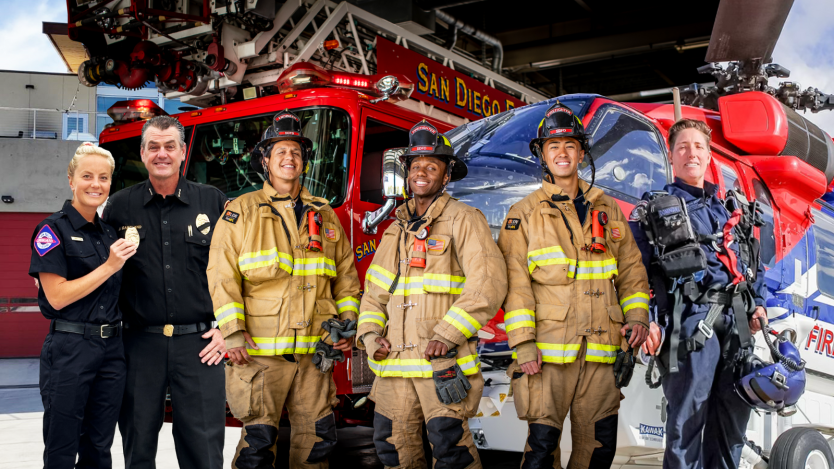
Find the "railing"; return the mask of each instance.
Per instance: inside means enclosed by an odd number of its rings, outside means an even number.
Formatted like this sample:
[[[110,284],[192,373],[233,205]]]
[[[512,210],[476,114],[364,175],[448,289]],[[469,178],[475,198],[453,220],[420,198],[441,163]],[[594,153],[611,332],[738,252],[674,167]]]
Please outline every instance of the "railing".
[[[0,138],[40,139],[86,141],[98,141],[96,111],[61,110],[51,109],[0,107]]]

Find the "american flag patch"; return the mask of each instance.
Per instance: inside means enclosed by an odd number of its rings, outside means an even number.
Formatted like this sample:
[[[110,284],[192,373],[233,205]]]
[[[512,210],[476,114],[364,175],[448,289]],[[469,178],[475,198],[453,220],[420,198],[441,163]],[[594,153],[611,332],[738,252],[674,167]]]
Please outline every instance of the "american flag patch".
[[[324,233],[326,238],[330,240],[335,241],[336,237],[336,232],[334,229],[324,228]]]
[[[622,236],[621,232],[619,228],[612,228],[611,231],[611,235],[613,239],[620,239]]]
[[[432,251],[443,251],[445,245],[445,241],[438,239],[433,238],[429,238],[426,243],[427,247],[427,250]]]

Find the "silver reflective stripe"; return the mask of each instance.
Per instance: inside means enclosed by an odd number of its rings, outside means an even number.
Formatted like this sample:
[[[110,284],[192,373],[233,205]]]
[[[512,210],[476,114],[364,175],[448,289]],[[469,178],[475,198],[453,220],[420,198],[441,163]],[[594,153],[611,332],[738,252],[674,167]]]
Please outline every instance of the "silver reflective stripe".
[[[368,269],[366,273],[366,275],[373,277],[388,286],[389,290],[391,285],[392,281],[381,273],[377,271],[372,269]]]
[[[478,330],[470,323],[468,319],[454,311],[455,310],[451,309],[445,315],[449,317],[457,320],[458,324],[462,325],[465,328],[470,332],[470,336],[476,334]]]
[[[244,313],[244,312],[243,308],[242,308],[233,307],[226,310],[218,316],[216,316],[216,321],[220,322],[221,321],[225,318],[235,314],[238,313]]]
[[[293,269],[293,263],[288,259],[279,256],[278,253],[273,253],[244,259],[239,261],[239,266],[243,267],[247,265],[262,262],[272,261],[276,258],[278,258],[280,263],[286,265],[289,269]]]
[[[629,300],[622,303],[621,302],[621,306],[624,310],[628,306],[634,304],[643,304],[648,305],[650,301],[646,299],[641,297],[636,297]]]
[[[580,266],[577,271],[579,275],[586,274],[601,274],[606,273],[617,270],[617,264],[612,264],[610,265],[595,267],[586,267]]]
[[[337,300],[337,305],[340,309],[349,306],[353,306],[357,308],[359,307],[359,303],[358,302],[351,299],[343,299],[338,301]]]
[[[558,358],[571,357],[577,357],[579,350],[564,350],[544,349],[540,349],[543,356]]]
[[[550,259],[568,259],[566,255],[562,252],[550,252],[542,254],[532,256],[528,257],[528,269],[531,265],[531,264]]]
[[[369,367],[374,370],[380,372],[401,372],[405,373],[409,372],[430,373],[432,372],[432,368],[430,364],[422,365],[413,365],[391,364],[378,364],[369,361]]]
[[[400,290],[423,289],[423,277],[411,277],[407,278],[405,282],[402,282],[403,279],[401,278],[397,285],[396,290]]]
[[[469,370],[474,369],[472,368],[477,369],[479,366],[480,362],[476,357],[476,359],[470,362],[462,364],[458,363],[461,369],[464,373]]]
[[[440,287],[441,288],[460,289],[464,288],[465,281],[460,282],[448,280],[440,280],[436,279],[424,278],[423,283],[428,286]]]
[[[617,352],[613,351],[597,350],[588,348],[586,351],[586,355],[593,356],[613,358],[616,358]]]
[[[271,350],[282,349],[293,348],[294,342],[290,341],[290,342],[265,343],[256,343],[258,350]],[[245,348],[253,350],[249,344],[247,343]]]
[[[528,314],[519,314],[521,315],[514,316],[508,319],[505,318],[505,326],[511,325],[520,322],[527,321],[531,321],[535,322],[535,316]]]

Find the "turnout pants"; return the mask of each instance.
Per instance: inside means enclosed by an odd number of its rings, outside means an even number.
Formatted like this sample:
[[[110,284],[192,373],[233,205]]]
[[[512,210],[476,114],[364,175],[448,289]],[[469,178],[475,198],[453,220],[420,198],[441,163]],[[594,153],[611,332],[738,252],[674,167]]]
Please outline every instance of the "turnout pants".
[[[335,420],[332,408],[337,402],[335,385],[331,373],[323,374],[312,363],[312,354],[294,354],[295,364],[282,357],[253,356],[251,362],[244,366],[233,365],[230,361],[226,366],[226,384],[229,405],[233,414],[244,424],[231,468],[236,469],[262,469],[273,468],[277,457],[276,444],[282,411],[286,405],[291,427],[289,463],[291,468],[327,468],[329,455],[337,443]]]
[[[731,363],[723,358],[721,342],[717,331],[705,344],[701,350],[691,352],[679,359],[679,372],[665,375],[661,381],[667,402],[666,447],[663,463],[664,469],[734,469],[738,467],[746,429],[751,409],[738,398],[733,388],[734,377]],[[697,314],[683,320],[681,327],[681,337],[691,337],[696,329],[698,321],[704,318],[705,314]],[[715,330],[732,331],[734,318],[726,313],[716,320]],[[739,341],[732,336],[724,340],[731,340],[725,353],[732,359],[739,351]]]
[[[436,469],[450,469],[481,468],[481,463],[466,419],[475,415],[482,395],[484,382],[482,375],[478,373],[468,377],[471,387],[466,398],[461,403],[445,405],[438,399],[433,379],[427,378],[376,377],[370,396],[376,405],[374,419],[374,442],[380,461],[388,468],[419,469],[427,468],[421,435],[424,421]]]
[[[563,365],[543,363],[542,372],[534,375],[525,375],[516,361],[507,371],[512,379],[512,389],[517,413],[520,419],[528,421],[528,437],[522,462],[521,469],[548,468],[561,468],[561,455],[559,443],[564,421],[570,410],[572,450],[567,469],[608,469],[612,465],[616,450],[618,411],[622,395],[615,385],[612,365],[585,361],[585,347],[584,343],[575,362]]]
[[[113,440],[125,383],[125,362],[123,345],[120,336],[106,339],[60,332],[50,332],[44,342],[40,358],[40,390],[44,407],[43,427],[44,469],[83,468],[108,469],[112,467],[110,450]]]
[[[158,436],[164,420],[166,393],[170,387],[173,416],[173,434],[177,458],[180,469],[221,469],[225,430],[225,400],[223,366],[219,365],[207,366],[198,355],[211,340],[202,338],[200,333],[168,337],[161,334],[128,331],[124,336],[125,349],[127,360],[127,382],[118,426],[122,435],[126,469],[155,469]]]

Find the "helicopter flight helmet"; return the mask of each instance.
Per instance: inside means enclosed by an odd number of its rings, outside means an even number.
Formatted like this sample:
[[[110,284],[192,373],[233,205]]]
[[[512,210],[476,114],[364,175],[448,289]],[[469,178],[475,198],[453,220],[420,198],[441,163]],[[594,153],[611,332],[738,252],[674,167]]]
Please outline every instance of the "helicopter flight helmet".
[[[553,178],[545,160],[544,151],[544,144],[546,140],[559,137],[568,137],[576,139],[584,151],[592,170],[591,182],[588,191],[593,187],[595,179],[595,168],[594,161],[590,154],[589,140],[582,122],[571,109],[557,100],[546,112],[537,129],[537,136],[530,142],[529,146],[532,153],[539,158],[543,172]]]
[[[401,156],[401,161],[405,164],[406,174],[414,158],[428,156],[443,160],[447,165],[447,174],[450,174],[450,182],[461,180],[467,175],[468,170],[466,164],[455,155],[453,148],[447,137],[441,133],[431,124],[424,120],[413,127],[409,134],[409,146],[406,152]]]
[[[269,155],[275,143],[285,140],[292,140],[300,143],[303,163],[306,165],[312,154],[313,143],[310,139],[303,136],[300,120],[298,116],[288,110],[284,110],[273,117],[272,124],[268,127],[264,133],[261,141],[255,146],[250,163],[251,167],[257,172],[263,172],[263,165],[262,161],[264,156]]]
[[[803,394],[806,386],[805,362],[801,359],[799,351],[788,337],[792,330],[783,331],[778,337],[776,345],[771,342],[768,329],[764,334],[775,363],[767,363],[751,352],[736,363],[734,373],[735,377],[734,390],[744,403],[752,408],[762,410],[766,412],[777,412],[781,413],[789,412]]]

